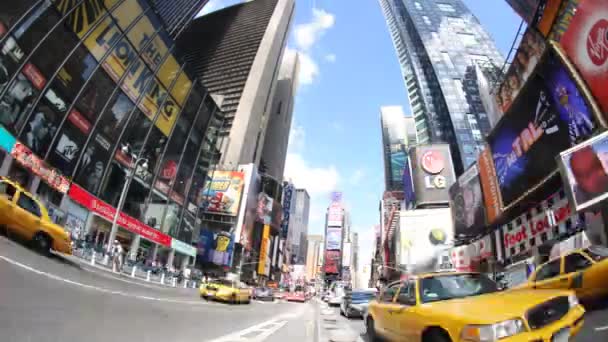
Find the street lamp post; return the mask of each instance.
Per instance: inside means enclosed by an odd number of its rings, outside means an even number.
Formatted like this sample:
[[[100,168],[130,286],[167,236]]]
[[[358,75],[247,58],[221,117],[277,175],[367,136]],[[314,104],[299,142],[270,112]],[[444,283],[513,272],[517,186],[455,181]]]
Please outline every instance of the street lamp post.
[[[138,164],[141,162],[144,169],[147,169],[148,165],[148,159],[132,155],[132,158],[136,160],[132,169],[127,169],[127,175],[125,183],[123,187],[119,201],[113,220],[108,242],[107,248],[107,252],[110,253],[112,248],[112,243],[116,236],[118,228],[117,222],[122,211],[127,195],[130,184],[136,172]],[[128,145],[122,146],[122,152],[126,154],[130,153]],[[106,253],[106,259],[109,257]]]

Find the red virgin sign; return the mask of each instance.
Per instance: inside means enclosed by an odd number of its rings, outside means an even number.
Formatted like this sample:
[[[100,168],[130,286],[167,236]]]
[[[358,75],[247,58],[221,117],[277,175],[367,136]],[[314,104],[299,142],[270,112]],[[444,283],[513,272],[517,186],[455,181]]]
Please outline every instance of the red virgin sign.
[[[68,194],[73,200],[100,216],[112,222],[117,209],[92,195],[76,184],[72,184],[68,193]],[[118,225],[149,240],[167,247],[171,247],[171,237],[153,228],[126,214],[120,213],[118,220]]]
[[[42,179],[56,190],[62,193],[67,193],[70,186],[69,180],[60,174],[62,173],[51,167],[45,162],[33,153],[31,150],[21,143],[17,142],[14,146],[11,155],[17,162],[31,171]]]

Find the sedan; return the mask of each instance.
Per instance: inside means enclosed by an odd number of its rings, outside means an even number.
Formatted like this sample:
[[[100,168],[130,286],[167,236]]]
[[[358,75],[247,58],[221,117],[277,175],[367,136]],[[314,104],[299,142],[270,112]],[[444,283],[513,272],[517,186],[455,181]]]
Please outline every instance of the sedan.
[[[254,290],[253,295],[256,300],[265,301],[274,301],[275,298],[272,289],[263,287],[259,287],[255,289]]]
[[[390,284],[383,290],[378,299],[370,302],[365,320],[368,341],[432,341],[436,342],[469,341],[477,342],[486,341],[517,342],[532,341],[567,341],[579,332],[584,322],[584,310],[573,291],[561,290],[517,290],[499,291],[497,284],[483,274],[468,273],[441,272],[414,276],[409,279]]]
[[[373,289],[374,290],[355,290],[349,293],[344,296],[342,304],[340,306],[340,313],[348,318],[358,317],[362,317],[365,312],[370,301],[375,298],[377,290]]]

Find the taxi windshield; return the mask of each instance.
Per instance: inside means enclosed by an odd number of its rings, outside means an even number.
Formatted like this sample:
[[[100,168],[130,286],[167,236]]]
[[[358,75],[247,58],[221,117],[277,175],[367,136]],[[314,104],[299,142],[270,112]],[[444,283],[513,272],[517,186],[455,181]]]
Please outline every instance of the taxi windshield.
[[[455,274],[453,275],[443,275],[423,278],[420,283],[421,301],[425,303],[479,295],[488,293],[497,292],[498,288],[495,282],[483,275],[479,274]]]
[[[591,246],[584,250],[584,252],[588,255],[595,261],[600,261],[605,259],[608,258],[608,248],[601,246]]]

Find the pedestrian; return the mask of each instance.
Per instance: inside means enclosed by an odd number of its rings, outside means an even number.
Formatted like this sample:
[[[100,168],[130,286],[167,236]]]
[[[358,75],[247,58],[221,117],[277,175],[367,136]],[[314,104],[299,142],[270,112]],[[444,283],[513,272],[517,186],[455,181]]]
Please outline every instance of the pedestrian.
[[[114,243],[111,250],[112,264],[112,268],[114,272],[118,272],[121,270],[122,266],[122,254],[123,250],[121,245],[118,240],[114,240]]]

